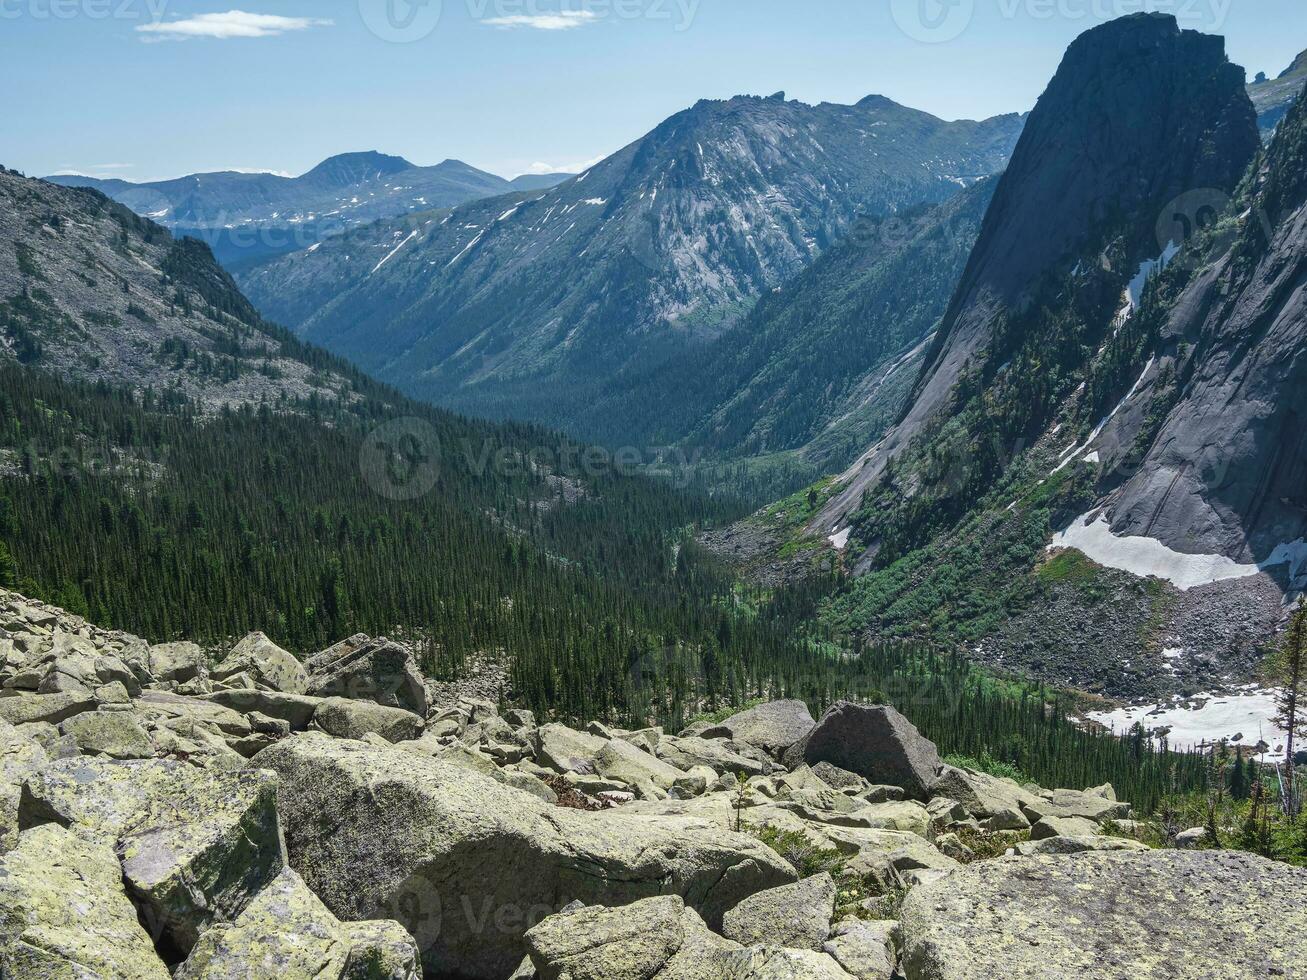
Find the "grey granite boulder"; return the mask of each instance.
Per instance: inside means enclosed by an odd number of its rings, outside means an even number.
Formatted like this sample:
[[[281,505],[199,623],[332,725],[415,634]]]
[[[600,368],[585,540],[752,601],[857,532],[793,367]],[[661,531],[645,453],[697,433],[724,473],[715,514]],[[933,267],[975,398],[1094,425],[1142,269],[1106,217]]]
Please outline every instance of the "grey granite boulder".
[[[1302,977],[1307,959],[1307,905],[1301,898],[1307,888],[1307,871],[1236,852],[1153,851],[1146,853],[1118,852],[1036,857],[979,862],[910,892],[902,911],[903,969],[907,980],[1001,977],[1007,980],[1243,980],[1254,977]]]
[[[798,700],[785,700],[762,704],[738,713],[700,732],[700,738],[725,738],[751,745],[777,758],[814,728],[815,722],[806,704]]]
[[[825,872],[798,882],[754,894],[726,913],[723,920],[722,935],[745,946],[766,945],[800,949],[820,950],[830,934],[836,892],[834,880]]]
[[[382,638],[374,640],[361,634],[339,643],[309,658],[305,664],[309,677],[307,693],[322,697],[337,697],[375,702],[384,706],[403,709],[425,719],[428,711],[428,698],[424,679],[411,650],[402,645]]]
[[[828,709],[811,732],[789,749],[785,756],[786,765],[793,769],[804,762],[811,766],[823,761],[863,777],[871,783],[898,786],[910,797],[925,800],[942,764],[935,745],[921,735],[911,723],[892,707],[838,702]]]
[[[275,771],[281,778],[279,802],[291,864],[339,919],[396,918],[416,937],[428,974],[453,974],[477,980],[502,980],[519,965],[526,951],[523,935],[538,919],[571,901],[611,907],[661,895],[680,895],[711,923],[749,894],[793,880],[793,872],[774,852],[750,837],[729,833],[704,820],[560,809],[467,769],[411,752],[308,733],[287,739],[257,755],[251,764]]]

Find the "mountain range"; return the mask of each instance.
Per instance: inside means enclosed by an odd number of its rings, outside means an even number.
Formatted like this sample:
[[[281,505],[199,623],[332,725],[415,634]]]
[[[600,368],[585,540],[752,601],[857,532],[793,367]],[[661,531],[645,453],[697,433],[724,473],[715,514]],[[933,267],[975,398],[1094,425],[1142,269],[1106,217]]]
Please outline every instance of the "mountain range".
[[[480,416],[526,418],[578,431],[609,378],[637,378],[743,322],[760,296],[784,285],[847,234],[860,216],[878,217],[948,199],[976,180],[1002,169],[1023,123],[1017,114],[978,122],[946,122],[873,95],[855,105],[807,105],[778,96],[703,102],[675,116],[587,172],[549,191],[500,198],[370,226],[242,273],[241,286],[264,313],[413,393]]]
[[[169,180],[138,183],[73,175],[53,175],[47,181],[65,186],[90,187],[165,227],[206,241],[225,264],[234,267],[272,255],[307,248],[327,236],[383,218],[456,205],[517,190],[540,190],[569,178],[569,174],[523,175],[512,182],[453,159],[423,168],[400,157],[374,152],[356,152],[332,156],[301,176],[289,177],[268,173],[222,172],[194,174]]]

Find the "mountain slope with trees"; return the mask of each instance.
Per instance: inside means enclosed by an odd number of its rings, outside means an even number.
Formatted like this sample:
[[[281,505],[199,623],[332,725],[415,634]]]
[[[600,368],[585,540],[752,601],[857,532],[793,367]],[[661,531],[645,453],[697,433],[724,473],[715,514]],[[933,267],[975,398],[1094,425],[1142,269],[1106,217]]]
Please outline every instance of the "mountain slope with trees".
[[[240,283],[263,312],[414,394],[487,417],[518,417],[582,431],[582,417],[614,376],[635,379],[681,353],[710,341],[743,320],[760,295],[788,281],[847,233],[859,215],[878,217],[949,198],[970,182],[1001,169],[1022,126],[1020,116],[949,123],[873,96],[853,106],[810,106],[776,97],[698,103],[578,177],[548,192],[509,197],[367,228],[246,273]]]

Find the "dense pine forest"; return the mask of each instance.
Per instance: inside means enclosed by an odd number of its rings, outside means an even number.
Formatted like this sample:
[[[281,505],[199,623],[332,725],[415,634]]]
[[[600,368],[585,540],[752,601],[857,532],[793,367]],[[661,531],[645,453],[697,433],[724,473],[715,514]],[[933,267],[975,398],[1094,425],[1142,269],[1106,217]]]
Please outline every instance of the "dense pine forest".
[[[308,652],[358,630],[380,634],[411,625],[427,638],[424,667],[436,676],[452,676],[476,653],[504,651],[516,697],[540,712],[571,720],[606,718],[629,724],[683,724],[695,715],[761,697],[794,696],[818,709],[840,697],[893,700],[946,751],[1001,760],[1043,782],[1076,785],[1111,780],[1142,804],[1204,785],[1202,761],[1079,731],[1054,694],[994,681],[960,659],[905,645],[848,645],[840,633],[814,627],[819,603],[839,586],[832,578],[766,595],[747,592],[685,533],[696,525],[733,516],[728,504],[611,471],[572,481],[503,464],[533,446],[559,448],[528,428],[483,427],[401,401],[393,408],[365,398],[349,404],[304,406],[294,413],[249,408],[205,418],[183,400],[65,382],[12,364],[0,368],[0,450],[5,476],[0,493],[0,574],[6,583],[92,618],[158,640],[186,636],[214,643],[259,628],[293,649]],[[369,431],[398,417],[421,421],[445,448],[431,490],[408,500],[377,492],[360,460]],[[501,463],[471,466],[487,448]]]

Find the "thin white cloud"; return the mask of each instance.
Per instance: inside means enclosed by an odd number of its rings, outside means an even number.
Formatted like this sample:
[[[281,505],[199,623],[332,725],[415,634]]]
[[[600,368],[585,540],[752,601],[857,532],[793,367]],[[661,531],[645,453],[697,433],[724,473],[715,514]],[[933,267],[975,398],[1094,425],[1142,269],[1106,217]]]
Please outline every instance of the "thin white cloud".
[[[538,161],[531,164],[524,173],[528,174],[579,173],[589,169],[607,158],[602,155],[583,161],[570,163],[554,164]]]
[[[259,38],[277,36],[288,32],[305,30],[318,26],[332,26],[332,20],[253,13],[237,10],[231,10],[223,13],[207,13],[172,21],[160,21],[138,26],[134,29],[143,36],[142,41],[178,41],[199,38],[229,39],[236,38]]]
[[[590,10],[563,10],[556,13],[524,14],[502,16],[483,19],[480,23],[504,29],[515,29],[524,28],[545,31],[558,31],[578,28],[598,20],[600,15]]]

